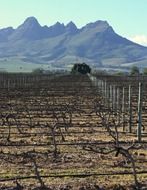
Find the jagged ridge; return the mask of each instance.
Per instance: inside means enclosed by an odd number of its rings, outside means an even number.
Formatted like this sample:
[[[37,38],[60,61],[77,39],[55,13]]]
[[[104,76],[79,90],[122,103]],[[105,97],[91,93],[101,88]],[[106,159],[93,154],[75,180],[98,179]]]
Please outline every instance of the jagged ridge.
[[[52,26],[41,26],[35,17],[29,17],[19,26],[15,30],[11,27],[0,30],[0,57],[15,56],[22,56],[24,60],[38,63],[42,63],[55,64],[58,62],[59,66],[64,66],[69,63],[77,61],[86,61],[96,66],[109,65],[117,66],[124,63],[132,62],[147,59],[147,48],[132,42],[122,37],[115,33],[112,27],[105,21],[100,20],[93,23],[88,24],[79,29],[76,26],[72,21],[65,25],[62,23],[57,22]]]

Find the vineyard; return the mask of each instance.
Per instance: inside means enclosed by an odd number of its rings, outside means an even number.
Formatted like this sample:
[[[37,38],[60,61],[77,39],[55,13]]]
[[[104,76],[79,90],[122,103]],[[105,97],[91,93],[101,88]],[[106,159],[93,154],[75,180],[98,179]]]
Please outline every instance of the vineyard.
[[[83,75],[58,74],[50,75],[20,74],[6,74],[0,74],[0,160],[0,189],[5,190],[23,189],[27,190],[31,189],[68,190],[96,190],[143,189],[147,189],[147,88],[147,77],[139,76],[138,77]]]

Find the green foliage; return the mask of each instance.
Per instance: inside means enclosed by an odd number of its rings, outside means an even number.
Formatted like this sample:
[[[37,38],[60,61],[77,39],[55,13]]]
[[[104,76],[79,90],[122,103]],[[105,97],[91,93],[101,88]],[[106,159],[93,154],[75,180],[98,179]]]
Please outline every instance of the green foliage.
[[[33,70],[32,73],[35,74],[43,74],[44,72],[45,71],[41,68],[37,68]]]
[[[143,73],[143,75],[147,75],[147,68],[144,68]]]
[[[114,74],[116,76],[126,76],[127,74],[126,73],[122,71],[119,71]]]
[[[89,67],[90,66],[84,63],[77,63],[75,64],[74,64],[71,70],[71,73],[75,73],[86,74],[91,72],[91,68]]]
[[[130,75],[139,75],[140,73],[139,68],[136,66],[132,66],[131,68]]]

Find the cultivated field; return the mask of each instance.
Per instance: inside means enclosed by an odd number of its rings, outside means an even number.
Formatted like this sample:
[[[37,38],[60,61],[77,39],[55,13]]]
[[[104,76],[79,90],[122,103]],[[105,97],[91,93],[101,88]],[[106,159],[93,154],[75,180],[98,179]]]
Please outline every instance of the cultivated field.
[[[124,78],[103,76],[71,75],[48,75],[14,74],[0,74],[0,149],[0,188],[9,190],[12,189],[33,189],[84,190],[98,190],[143,189],[147,189],[147,112],[147,92],[147,78]],[[139,89],[139,82],[144,85]]]

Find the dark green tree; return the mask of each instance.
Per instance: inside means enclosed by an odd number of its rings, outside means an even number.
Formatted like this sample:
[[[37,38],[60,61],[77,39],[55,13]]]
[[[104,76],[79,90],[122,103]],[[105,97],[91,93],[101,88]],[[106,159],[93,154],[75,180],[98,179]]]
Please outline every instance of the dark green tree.
[[[139,68],[136,66],[132,66],[130,71],[130,75],[139,75],[140,73]]]
[[[75,73],[86,74],[91,72],[91,68],[89,67],[90,66],[85,63],[77,63],[75,64],[74,64],[71,70],[71,73]]]
[[[147,68],[144,68],[143,71],[143,75],[147,75]]]

